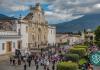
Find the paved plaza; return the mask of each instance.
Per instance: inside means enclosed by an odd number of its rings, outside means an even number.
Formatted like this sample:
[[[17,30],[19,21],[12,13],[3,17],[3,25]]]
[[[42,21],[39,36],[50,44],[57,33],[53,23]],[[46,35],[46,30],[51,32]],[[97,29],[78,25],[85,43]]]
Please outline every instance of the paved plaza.
[[[4,61],[0,62],[0,70],[24,70],[24,65],[23,64],[21,65],[16,65],[14,66],[9,64],[9,60]],[[25,70],[36,70],[36,67],[34,61],[32,61],[32,64],[30,68],[28,65],[27,63],[27,69]],[[39,66],[39,69],[37,70],[44,70],[43,66]],[[50,70],[52,70],[52,69],[51,65],[52,67],[51,63],[49,67],[50,67]]]

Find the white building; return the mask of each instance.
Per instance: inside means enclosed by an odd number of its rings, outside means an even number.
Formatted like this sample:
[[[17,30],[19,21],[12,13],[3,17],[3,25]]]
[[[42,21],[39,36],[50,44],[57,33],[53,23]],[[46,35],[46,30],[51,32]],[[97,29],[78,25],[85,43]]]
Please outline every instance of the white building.
[[[48,26],[48,45],[52,46],[56,44],[56,27],[52,26]]]
[[[15,26],[16,24],[13,22],[12,21],[2,21],[2,22],[0,22],[1,25],[0,25],[0,56],[1,54],[7,54],[7,53],[14,52],[16,48],[17,49],[17,48],[21,48],[21,42],[20,42],[21,40],[20,40],[20,37],[21,37],[18,33],[18,31],[16,30],[16,26]],[[6,26],[3,25],[6,25]],[[6,27],[6,26],[8,26]],[[8,27],[8,28],[7,28]]]
[[[40,18],[39,18],[40,16],[43,20],[45,20],[45,19],[41,17],[39,13],[39,12],[43,14],[45,14],[40,10],[40,6],[38,5],[37,4],[35,9],[33,9],[33,15],[32,14],[31,12],[29,15],[30,16],[31,16],[29,21],[29,16],[27,20],[23,19],[19,20],[0,20],[0,54],[4,54],[12,52],[14,52],[16,48],[21,49],[25,49],[30,48],[31,43],[32,44],[34,44],[36,48],[36,44],[37,46],[37,47],[43,44],[47,46],[47,44],[51,45],[52,46],[56,44],[56,28],[52,26],[48,26],[47,22],[45,21],[45,22],[43,21],[45,23],[42,23],[42,21],[40,23]],[[34,11],[37,15],[38,13],[38,15],[39,17],[37,17],[38,16],[34,17],[34,20],[30,20],[33,19]],[[31,46],[34,47],[33,45]],[[36,19],[36,23],[35,22]],[[44,18],[44,15],[43,16]],[[37,19],[38,18],[38,20]]]
[[[69,45],[79,44],[83,42],[83,38],[79,35],[72,35],[74,36],[70,36],[69,39]]]
[[[18,31],[19,35],[21,35],[20,41],[21,39],[21,44],[22,48],[20,49],[24,49],[28,48],[28,25],[25,21],[19,20],[21,21],[17,22],[17,33]]]

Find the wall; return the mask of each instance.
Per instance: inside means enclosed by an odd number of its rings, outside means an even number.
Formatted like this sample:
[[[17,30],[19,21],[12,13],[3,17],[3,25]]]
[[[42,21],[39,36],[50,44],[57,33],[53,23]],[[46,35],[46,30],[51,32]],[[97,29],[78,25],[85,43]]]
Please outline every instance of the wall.
[[[56,44],[56,28],[51,26],[48,26],[48,44],[52,45]]]
[[[28,32],[26,31],[26,27],[28,27],[28,24],[22,23],[21,24],[17,24],[17,31],[18,33],[20,28],[21,37],[22,45],[22,49],[28,48]]]
[[[12,45],[12,51],[10,52],[14,52],[17,47],[17,41],[18,43],[19,39],[14,38],[16,39],[0,39],[0,54],[6,54],[6,46],[6,42],[11,41],[12,43],[11,47]],[[2,43],[4,43],[5,45],[4,46],[4,50],[2,50]],[[14,46],[13,42],[14,44],[15,42],[15,48]]]

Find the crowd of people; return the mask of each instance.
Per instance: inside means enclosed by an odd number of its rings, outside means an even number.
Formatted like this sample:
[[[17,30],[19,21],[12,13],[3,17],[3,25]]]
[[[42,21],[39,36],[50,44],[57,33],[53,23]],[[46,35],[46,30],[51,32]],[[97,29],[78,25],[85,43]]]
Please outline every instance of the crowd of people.
[[[44,70],[51,70],[49,69],[55,70],[56,66],[56,62],[57,62],[61,59],[57,56],[59,55],[55,52],[52,53],[48,51],[44,52],[39,52],[41,53],[37,52],[39,53],[33,53],[28,50],[24,52],[24,54],[18,49],[16,49],[14,55],[13,54],[10,58],[10,64],[14,66],[17,65],[22,65],[23,63],[23,70],[27,70],[27,67],[31,67],[34,61],[35,67],[36,68],[34,69],[39,70],[39,66],[42,66]],[[51,69],[50,67],[51,65]]]
[[[23,65],[23,70],[28,70],[27,67],[32,67],[34,62],[35,68],[37,70],[39,70],[39,67],[42,66],[43,68],[43,70],[56,70],[56,66],[57,62],[64,61],[65,60],[63,56],[58,53],[63,53],[61,52],[66,53],[68,52],[68,47],[66,48],[54,48],[54,52],[49,51],[49,50],[38,52],[36,52],[34,53],[29,50],[27,50],[23,52],[20,51],[22,50],[16,49],[14,55],[13,54],[10,58],[10,64],[14,66],[19,65]],[[84,69],[82,70],[87,69],[89,68],[90,69],[94,68],[90,66],[92,65],[88,63],[86,64],[84,64],[80,67]]]

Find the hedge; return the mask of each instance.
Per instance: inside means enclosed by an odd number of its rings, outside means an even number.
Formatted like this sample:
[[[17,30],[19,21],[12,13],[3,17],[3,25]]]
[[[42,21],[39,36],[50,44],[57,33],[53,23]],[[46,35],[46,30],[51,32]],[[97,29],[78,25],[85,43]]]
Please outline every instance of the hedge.
[[[57,65],[57,70],[78,70],[78,64],[77,63],[69,62],[59,62]]]
[[[77,54],[81,57],[87,56],[86,55],[87,53],[85,48],[71,48],[70,51],[70,53]]]
[[[73,48],[85,48],[86,50],[87,52],[88,50],[88,46],[82,45],[77,45]]]
[[[78,62],[79,60],[79,55],[77,54],[65,54],[64,57],[65,59],[63,60],[68,61]]]
[[[87,49],[89,47],[82,45],[77,45],[73,48],[83,48]]]
[[[96,43],[98,48],[100,48],[100,41],[95,41],[95,43]]]

